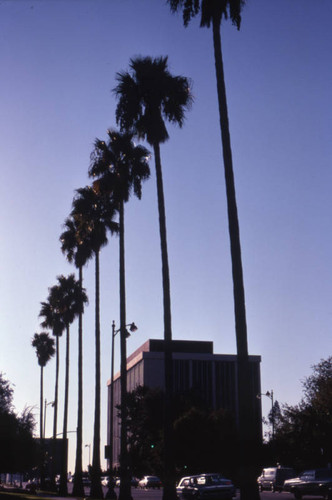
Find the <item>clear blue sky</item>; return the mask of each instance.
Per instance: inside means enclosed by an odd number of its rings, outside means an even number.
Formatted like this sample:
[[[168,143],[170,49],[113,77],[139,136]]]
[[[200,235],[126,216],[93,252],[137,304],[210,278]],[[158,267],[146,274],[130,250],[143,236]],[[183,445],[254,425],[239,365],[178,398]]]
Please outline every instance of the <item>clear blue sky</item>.
[[[25,405],[34,406],[38,422],[39,388],[39,369],[30,338],[39,330],[40,302],[44,300],[57,275],[74,272],[61,253],[58,238],[71,207],[74,190],[89,183],[87,171],[95,137],[105,138],[107,127],[114,127],[115,98],[112,94],[116,72],[127,69],[130,57],[137,55],[168,55],[171,72],[192,78],[195,101],[182,130],[169,126],[170,140],[161,149],[164,176],[171,283],[173,334],[175,339],[213,340],[215,353],[236,353],[230,255],[211,31],[198,28],[198,20],[185,30],[180,15],[172,15],[163,0],[1,0],[0,5],[0,159],[2,178],[0,185],[1,277],[0,283],[1,327],[0,369],[15,386],[15,406],[20,412]],[[278,402],[296,404],[302,396],[301,380],[310,374],[312,365],[331,354],[332,290],[331,188],[332,184],[332,127],[331,0],[248,0],[239,33],[229,22],[221,26],[245,280],[249,352],[261,356],[262,391],[273,390]],[[136,322],[140,329],[127,341],[129,353],[149,338],[163,337],[161,269],[154,165],[151,161],[152,178],[144,185],[142,201],[132,200],[126,207],[127,320]],[[113,238],[101,256],[102,394],[102,466],[106,431],[106,382],[110,375],[111,322],[119,323],[118,284],[118,240]],[[91,261],[85,272],[85,285],[91,301],[84,318],[85,345],[84,444],[92,443],[94,391],[94,267]],[[70,430],[76,429],[77,371],[77,324],[71,330]],[[52,360],[45,370],[45,398],[53,400],[55,366]],[[71,434],[69,470],[73,470],[75,434]],[[47,436],[52,434],[52,410],[47,408]],[[268,413],[271,401],[263,397],[263,413]],[[61,433],[63,408],[60,403],[59,429]],[[88,461],[88,449],[84,447],[84,467]],[[60,367],[64,368],[63,340]],[[119,347],[117,338],[116,369]]]

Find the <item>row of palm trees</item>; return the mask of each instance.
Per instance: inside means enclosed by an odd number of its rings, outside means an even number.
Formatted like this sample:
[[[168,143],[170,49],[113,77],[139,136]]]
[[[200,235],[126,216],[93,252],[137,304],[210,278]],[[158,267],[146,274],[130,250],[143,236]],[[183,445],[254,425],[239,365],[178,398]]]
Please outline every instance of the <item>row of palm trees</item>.
[[[165,208],[160,147],[169,137],[165,121],[183,126],[185,114],[192,102],[192,98],[189,79],[181,76],[172,76],[168,70],[167,57],[154,58],[140,57],[130,60],[129,71],[118,73],[114,93],[118,101],[116,112],[116,122],[120,130],[109,130],[107,142],[96,140],[88,175],[94,179],[91,186],[77,190],[71,213],[65,224],[65,230],[61,236],[62,250],[70,261],[79,269],[79,284],[82,295],[82,268],[91,256],[95,256],[95,293],[96,391],[91,496],[97,498],[102,496],[100,480],[100,359],[99,284],[99,255],[101,248],[107,244],[107,231],[119,235],[119,244],[121,368],[121,406],[122,410],[121,441],[121,479],[120,500],[130,500],[130,490],[126,428],[126,317],[124,239],[124,204],[128,201],[132,190],[137,197],[141,198],[142,182],[149,177],[149,152],[144,148],[133,143],[134,136],[144,140],[153,148],[156,170],[163,290],[165,357],[165,397],[164,420],[165,463],[164,472],[164,498],[170,500],[175,499],[171,405],[172,397],[172,338],[170,285],[167,244]],[[241,476],[241,499],[258,499],[258,492],[249,463],[249,451],[255,443],[250,385],[244,291],[240,241],[230,138],[220,34],[221,20],[229,17],[239,30],[244,0],[168,0],[171,10],[175,12],[182,9],[185,27],[195,15],[201,14],[201,26],[212,27],[218,96],[220,122],[227,200],[233,279],[238,368],[239,439],[243,466]],[[82,316],[84,299],[83,295],[79,314],[79,385],[77,448],[74,494],[79,496],[82,491],[80,456],[82,449],[81,439],[82,413]],[[59,326],[57,317],[53,325],[42,323],[57,333]],[[69,327],[66,335],[69,343]]]
[[[165,208],[160,153],[160,144],[169,138],[164,119],[183,125],[185,108],[189,108],[192,100],[189,81],[186,77],[172,76],[168,70],[167,57],[152,59],[148,56],[130,60],[130,71],[117,74],[117,85],[114,91],[118,99],[116,118],[121,130],[107,130],[107,141],[97,139],[90,160],[89,177],[93,179],[91,185],[77,190],[72,203],[72,210],[64,225],[64,230],[60,237],[61,247],[69,262],[74,263],[79,272],[79,281],[72,274],[67,278],[59,276],[57,285],[50,288],[46,302],[42,302],[40,315],[43,319],[41,326],[51,330],[56,339],[56,363],[54,421],[53,437],[56,437],[58,398],[59,337],[66,329],[66,364],[63,434],[63,440],[67,437],[69,370],[69,326],[78,315],[79,321],[79,331],[78,368],[79,372],[77,441],[74,488],[73,495],[84,496],[82,480],[82,343],[82,313],[87,297],[82,285],[83,266],[93,255],[95,262],[95,405],[93,451],[91,474],[91,498],[102,498],[100,478],[100,385],[99,253],[108,241],[108,233],[119,235],[120,340],[121,356],[121,430],[120,475],[121,479],[120,498],[130,499],[130,474],[128,464],[126,421],[126,304],[125,281],[125,204],[133,193],[140,199],[142,195],[142,183],[150,177],[149,161],[150,153],[144,146],[134,144],[134,137],[145,139],[154,147],[158,200],[164,298],[165,359],[166,387],[165,422],[170,422],[171,387],[171,342],[172,338],[169,275],[167,249]],[[63,456],[60,483],[60,494],[67,495],[67,477],[66,460]],[[171,443],[171,425],[165,426],[166,442]],[[164,455],[170,464],[171,453]],[[170,470],[170,466],[165,465],[165,471]],[[173,475],[169,474],[169,484]]]

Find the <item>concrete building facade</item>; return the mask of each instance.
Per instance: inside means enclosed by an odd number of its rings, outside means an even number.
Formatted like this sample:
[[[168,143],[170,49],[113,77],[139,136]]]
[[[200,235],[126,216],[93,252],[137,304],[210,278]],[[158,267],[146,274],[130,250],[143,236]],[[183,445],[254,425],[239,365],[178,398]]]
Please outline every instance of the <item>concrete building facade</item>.
[[[190,390],[198,391],[209,407],[215,409],[222,408],[232,411],[237,418],[238,413],[237,394],[237,355],[213,354],[213,342],[207,341],[192,341],[172,340],[173,377],[174,393],[184,393]],[[159,387],[164,389],[164,340],[150,339],[127,358],[127,391],[130,392],[140,385],[152,388]],[[113,433],[113,467],[117,467],[119,463],[120,443],[120,424],[116,407],[120,402],[120,372],[114,376],[113,385],[113,423],[110,422],[111,408],[111,380],[108,381],[108,428],[107,442],[109,446]],[[261,436],[261,407],[260,400],[254,396],[261,394],[260,371],[260,356],[250,356],[250,367],[251,387],[257,423],[257,433]]]

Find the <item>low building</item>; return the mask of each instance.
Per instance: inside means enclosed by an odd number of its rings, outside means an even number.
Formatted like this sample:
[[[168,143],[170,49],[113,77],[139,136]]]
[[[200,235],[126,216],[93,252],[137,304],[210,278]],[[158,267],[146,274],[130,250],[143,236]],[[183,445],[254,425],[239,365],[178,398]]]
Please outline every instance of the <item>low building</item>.
[[[238,416],[237,391],[237,355],[213,354],[213,341],[194,341],[172,340],[173,380],[174,392],[183,393],[192,390],[198,391],[200,395],[211,408],[217,409],[221,408],[229,410]],[[146,342],[127,358],[127,391],[130,392],[140,385],[152,388],[159,387],[164,388],[164,340],[151,339]],[[111,442],[111,428],[113,431],[113,446],[112,463],[114,468],[119,465],[120,442],[120,428],[117,407],[120,403],[120,372],[114,376],[113,385],[113,412],[111,412],[111,380],[108,381],[108,433],[107,437],[108,449]],[[260,356],[249,356],[250,364],[252,394],[257,395],[261,393],[260,375]],[[258,435],[261,436],[261,405],[259,399],[253,396],[252,400],[255,408]],[[111,426],[111,413],[113,413],[113,421]]]

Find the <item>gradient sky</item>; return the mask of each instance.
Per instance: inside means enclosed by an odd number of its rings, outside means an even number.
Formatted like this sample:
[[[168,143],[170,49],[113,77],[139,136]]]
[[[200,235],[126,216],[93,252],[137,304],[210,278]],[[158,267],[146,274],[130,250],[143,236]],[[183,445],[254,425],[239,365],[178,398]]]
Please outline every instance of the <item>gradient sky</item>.
[[[236,353],[230,253],[211,30],[199,29],[197,20],[185,29],[180,15],[172,15],[164,0],[1,0],[0,5],[0,157],[2,180],[0,184],[1,278],[0,284],[1,328],[0,369],[14,385],[16,410],[32,405],[39,421],[39,366],[30,340],[39,329],[40,302],[45,300],[58,275],[74,271],[60,251],[59,237],[76,189],[89,183],[87,172],[95,138],[105,139],[108,127],[115,127],[115,99],[112,93],[116,72],[127,69],[130,58],[137,55],[168,56],[171,73],[191,77],[195,101],[182,130],[169,125],[170,141],[161,147],[165,192],[171,285],[173,337],[179,339],[213,340],[215,353]],[[332,184],[332,127],[331,0],[247,0],[240,32],[228,22],[221,27],[245,281],[249,353],[261,355],[262,392],[272,389],[278,402],[296,404],[302,398],[302,380],[311,373],[311,366],[331,354],[332,290],[331,188]],[[128,354],[148,339],[163,337],[161,266],[154,166],[151,160],[151,178],[143,187],[143,199],[126,204],[127,321],[135,321],[139,328],[128,341]],[[110,375],[111,320],[119,326],[118,273],[118,240],[113,237],[101,256],[102,397],[102,467],[106,437],[106,382]],[[84,319],[84,444],[92,444],[94,393],[94,265],[91,261],[85,271],[85,284],[90,300]],[[77,323],[71,327],[71,365],[69,430],[76,430],[77,372]],[[45,397],[51,402],[54,396],[55,363],[52,359],[45,369]],[[70,434],[69,470],[74,470],[75,433]],[[47,412],[47,437],[52,434],[52,412],[50,406]],[[64,345],[61,341],[61,381],[63,385]],[[269,398],[262,398],[264,415],[270,410]],[[63,405],[61,399],[58,432],[62,430]],[[119,367],[119,344],[116,338],[116,371]],[[88,462],[88,449],[84,447],[84,467]]]

